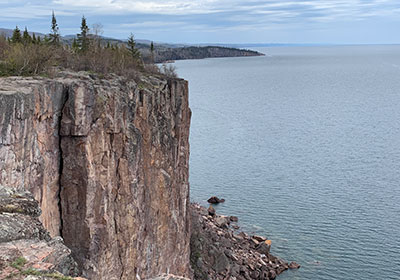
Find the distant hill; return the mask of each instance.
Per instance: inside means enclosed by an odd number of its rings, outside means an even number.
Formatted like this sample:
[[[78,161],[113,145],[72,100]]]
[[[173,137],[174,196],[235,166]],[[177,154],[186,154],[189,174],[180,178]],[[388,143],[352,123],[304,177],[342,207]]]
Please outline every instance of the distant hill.
[[[0,35],[5,35],[7,37],[11,37],[13,33],[13,29],[10,29],[0,28]],[[28,31],[29,34],[32,35],[34,33],[36,37],[37,36],[43,37],[46,35],[44,34],[39,32],[32,32]],[[21,32],[25,31],[23,30],[25,29],[21,29]]]
[[[191,59],[217,58],[226,57],[233,57],[256,56],[260,56],[265,55],[253,50],[232,48],[216,46],[207,46],[201,47],[191,46],[171,48],[165,47],[161,45],[156,44],[154,52],[154,63],[160,63],[168,61]],[[146,46],[138,46],[140,50],[145,61],[151,59],[150,47]]]
[[[264,54],[255,51],[230,47],[227,45],[221,44],[212,46],[206,45],[175,44],[155,42],[154,45],[154,52],[152,57],[150,49],[151,40],[137,39],[136,41],[136,45],[142,55],[143,61],[148,62],[161,63],[169,61],[189,59],[218,58],[216,57],[231,57],[254,56],[260,56]],[[107,44],[116,45],[126,44],[126,40],[122,40],[108,37],[101,37],[103,46]],[[76,36],[77,35],[68,35],[60,37],[62,42],[67,45],[71,45]],[[0,28],[0,33],[8,37],[12,36],[13,30],[9,29]],[[44,37],[45,34],[37,32],[29,32],[30,34],[35,33],[36,36]]]

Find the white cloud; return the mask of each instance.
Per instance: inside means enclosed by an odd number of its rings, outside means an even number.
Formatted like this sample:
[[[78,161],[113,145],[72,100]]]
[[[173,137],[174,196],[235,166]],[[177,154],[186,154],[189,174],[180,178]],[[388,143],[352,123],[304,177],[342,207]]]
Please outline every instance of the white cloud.
[[[19,18],[23,17],[32,18],[47,16],[52,9],[56,10],[58,15],[79,15],[83,14],[100,15],[130,14],[134,13],[139,14],[149,14],[172,15],[183,16],[181,15],[220,13],[245,14],[252,14],[268,16],[279,16],[285,13],[298,18],[319,19],[333,20],[350,16],[361,17],[359,18],[393,15],[400,4],[397,0],[373,0],[369,1],[361,0],[302,0],[298,1],[290,0],[191,0],[152,0],[148,1],[142,0],[69,0],[37,1],[31,2],[19,0],[13,2],[11,5],[9,1],[0,0],[2,13],[2,17],[14,17]]]
[[[144,21],[146,22],[134,23],[128,23],[120,24],[117,26],[124,28],[150,28],[165,27],[169,27],[182,26],[186,24],[186,22],[182,21],[171,22],[159,21]]]
[[[116,0],[115,1],[109,0],[99,0],[101,1],[89,0],[78,1],[72,0],[55,0],[53,3],[67,9],[84,9],[88,11],[92,10],[95,13],[138,13],[163,14],[170,15],[177,14],[177,15],[213,12],[221,11],[212,4],[219,1],[216,0],[208,0],[188,1],[184,0],[166,1],[138,1]]]
[[[104,25],[104,30],[111,36],[117,35],[123,37],[133,31],[137,34],[159,34],[180,37],[179,33],[198,35],[202,33],[212,34],[240,31],[256,32],[262,30],[279,30],[283,32],[290,30],[311,30],[322,27],[329,28],[342,24],[349,26],[349,33],[353,22],[373,26],[380,21],[389,21],[398,22],[398,14],[400,10],[400,0],[394,0],[190,0],[46,0],[39,0],[35,1],[23,0],[16,0],[12,1],[0,0],[0,9],[2,13],[0,21],[10,26],[10,22],[48,22],[52,10],[54,10],[57,16],[75,16],[74,23],[68,18],[61,18],[64,34],[78,32],[72,26],[76,23],[76,19],[84,14],[92,21],[101,21]]]

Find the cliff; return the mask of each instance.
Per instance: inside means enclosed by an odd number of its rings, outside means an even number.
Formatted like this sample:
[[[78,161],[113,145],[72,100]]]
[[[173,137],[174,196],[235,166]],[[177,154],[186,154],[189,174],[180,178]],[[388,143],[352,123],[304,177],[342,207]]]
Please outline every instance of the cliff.
[[[12,77],[0,79],[0,185],[17,190],[29,190],[42,208],[40,220],[53,237],[60,235],[76,260],[82,275],[91,279],[144,279],[170,273],[181,276],[190,276],[189,258],[190,230],[188,169],[190,110],[188,106],[188,91],[187,82],[179,79],[166,80],[160,77],[148,76],[139,77],[136,82],[116,77],[106,80],[87,74],[64,73],[53,79]]]

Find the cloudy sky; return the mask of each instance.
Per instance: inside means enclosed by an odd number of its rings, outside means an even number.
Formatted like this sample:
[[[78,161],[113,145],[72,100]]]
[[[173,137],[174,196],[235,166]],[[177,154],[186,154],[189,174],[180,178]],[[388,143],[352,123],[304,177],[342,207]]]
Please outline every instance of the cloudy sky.
[[[400,0],[229,0],[95,0],[58,0],[48,1],[0,0],[0,28],[13,28],[17,25],[22,28],[26,26],[31,30],[45,33],[49,32],[51,12],[55,11],[62,35],[78,33],[82,14],[86,17],[89,25],[101,23],[104,31],[103,35],[118,38],[125,38],[132,32],[136,38],[167,42],[182,43],[337,43],[400,43]]]

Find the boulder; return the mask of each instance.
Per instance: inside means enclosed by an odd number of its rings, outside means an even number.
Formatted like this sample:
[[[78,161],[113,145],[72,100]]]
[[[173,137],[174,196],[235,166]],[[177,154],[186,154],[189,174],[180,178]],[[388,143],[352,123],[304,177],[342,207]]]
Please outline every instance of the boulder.
[[[215,209],[210,205],[210,207],[208,209],[208,213],[210,216],[214,216],[216,213]]]
[[[210,197],[207,201],[208,203],[213,204],[217,204],[225,202],[225,199],[219,199],[218,197],[214,196]]]
[[[252,238],[260,242],[262,242],[266,240],[267,240],[267,238],[257,235],[253,235]]]
[[[223,228],[227,228],[227,227],[229,223],[229,221],[227,217],[221,216],[219,216],[215,218],[215,223],[218,227]]]
[[[256,250],[261,254],[267,255],[270,251],[270,245],[266,244],[268,243],[262,242],[256,247]]]
[[[270,270],[268,274],[268,278],[271,280],[277,279],[276,278],[277,274],[276,273],[274,270]]]
[[[229,261],[227,257],[224,253],[219,253],[215,259],[214,268],[217,273],[221,273],[228,270],[230,266]]]
[[[238,222],[238,217],[236,216],[231,216],[229,217],[230,221],[234,222]]]

